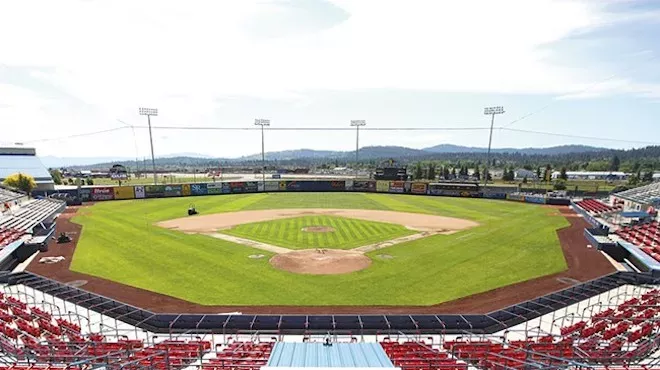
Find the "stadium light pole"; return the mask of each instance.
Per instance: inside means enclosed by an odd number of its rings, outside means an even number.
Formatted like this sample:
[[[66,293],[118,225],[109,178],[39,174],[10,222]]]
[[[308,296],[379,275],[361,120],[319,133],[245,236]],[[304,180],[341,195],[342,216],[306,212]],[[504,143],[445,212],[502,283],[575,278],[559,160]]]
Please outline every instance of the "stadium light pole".
[[[505,112],[503,106],[496,106],[492,107],[488,107],[484,108],[484,115],[491,115],[491,121],[489,139],[487,154],[487,162],[485,167],[484,182],[484,187],[486,187],[488,179],[489,172],[490,156],[492,140],[492,136],[494,123],[495,115],[499,114],[503,114]]]
[[[155,162],[153,143],[152,134],[152,130],[150,122],[150,116],[158,116],[158,109],[148,108],[139,108],[139,115],[146,115],[148,119],[148,123],[150,142],[151,153],[152,163],[152,167],[154,179],[154,185],[158,184],[157,183],[157,178]]]
[[[261,127],[261,135],[262,157],[262,181],[265,192],[265,172],[266,168],[265,161],[265,155],[264,132],[264,128],[268,126],[270,126],[270,120],[268,119],[255,119],[254,124]]]
[[[365,126],[366,126],[366,121],[364,120],[351,120],[350,123],[351,126],[356,127],[356,155],[355,172],[355,176],[356,180],[358,178],[358,174],[359,146],[359,131],[360,127]]]

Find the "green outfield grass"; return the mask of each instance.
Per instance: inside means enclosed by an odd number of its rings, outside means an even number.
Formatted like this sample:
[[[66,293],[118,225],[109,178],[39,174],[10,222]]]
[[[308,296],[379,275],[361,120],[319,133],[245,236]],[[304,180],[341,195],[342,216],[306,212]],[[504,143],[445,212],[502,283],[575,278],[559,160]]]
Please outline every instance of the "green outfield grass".
[[[567,220],[552,209],[530,204],[481,199],[358,193],[272,193],[194,197],[196,208],[203,214],[247,210],[293,208],[359,208],[424,213],[463,218],[479,222],[480,226],[450,235],[438,235],[397,245],[369,253],[374,263],[365,270],[343,275],[299,275],[275,269],[268,264],[269,253],[202,235],[190,235],[154,226],[155,222],[184,216],[192,198],[175,198],[101,202],[81,210],[74,220],[84,226],[71,266],[74,270],[206,305],[431,305],[564,270],[566,265],[555,230],[569,225]],[[265,259],[249,259],[251,254],[265,254]],[[380,259],[379,254],[389,254],[391,259]]]
[[[416,233],[401,225],[353,219],[349,218],[323,215],[315,215],[252,223],[240,225],[228,230],[220,231],[223,233],[271,244],[290,249],[326,248],[331,249],[349,249],[384,241]],[[329,227],[334,228],[334,232],[317,233],[303,231],[304,228],[314,226]]]

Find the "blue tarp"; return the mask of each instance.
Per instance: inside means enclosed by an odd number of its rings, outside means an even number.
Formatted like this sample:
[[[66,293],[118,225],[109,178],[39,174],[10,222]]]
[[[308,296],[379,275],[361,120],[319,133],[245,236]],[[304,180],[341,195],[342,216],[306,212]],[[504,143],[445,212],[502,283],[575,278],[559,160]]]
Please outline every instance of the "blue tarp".
[[[276,343],[266,366],[271,367],[298,368],[302,367],[337,368],[394,368],[393,364],[387,356],[380,344],[376,343],[335,343],[331,346],[325,346],[321,343],[311,343],[280,342]]]

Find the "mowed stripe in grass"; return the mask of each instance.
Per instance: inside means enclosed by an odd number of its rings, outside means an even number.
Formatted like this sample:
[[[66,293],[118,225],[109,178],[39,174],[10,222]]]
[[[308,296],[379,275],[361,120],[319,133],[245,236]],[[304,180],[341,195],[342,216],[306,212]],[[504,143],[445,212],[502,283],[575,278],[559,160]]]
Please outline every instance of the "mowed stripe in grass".
[[[401,225],[361,220],[342,217],[322,215],[288,218],[240,225],[230,229],[220,231],[223,233],[266,243],[286,248],[295,249],[323,248],[334,249],[350,249],[369,244],[385,241],[416,233]],[[332,232],[317,232],[303,231],[309,227],[324,227],[333,228]]]
[[[466,296],[537,277],[564,271],[566,265],[555,230],[569,225],[564,217],[550,216],[551,209],[531,204],[492,200],[403,195],[347,193],[270,193],[101,202],[85,209],[74,221],[83,225],[83,232],[71,265],[74,270],[206,305],[430,305]],[[346,275],[298,275],[275,269],[267,261],[273,254],[202,235],[190,235],[153,226],[155,222],[185,216],[189,203],[193,203],[202,214],[263,209],[310,208],[376,209],[425,213],[469,219],[479,222],[480,226],[450,235],[439,235],[397,245],[368,253],[374,263],[367,269]],[[336,232],[338,240],[358,237],[357,228],[340,228],[347,233]],[[250,254],[265,254],[264,259],[249,259]],[[276,232],[282,239],[286,235],[284,227]],[[389,254],[392,259],[381,259],[379,254]]]

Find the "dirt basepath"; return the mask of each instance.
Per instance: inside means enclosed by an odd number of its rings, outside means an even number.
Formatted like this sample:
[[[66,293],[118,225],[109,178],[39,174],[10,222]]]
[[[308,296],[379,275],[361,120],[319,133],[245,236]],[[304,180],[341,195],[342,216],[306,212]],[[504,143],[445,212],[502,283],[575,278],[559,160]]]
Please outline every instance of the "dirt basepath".
[[[583,235],[584,228],[589,226],[581,217],[575,217],[575,213],[568,207],[557,206],[563,216],[570,222],[570,226],[557,232],[569,269],[559,274],[542,277],[433,306],[220,306],[206,306],[193,303],[169,296],[125,285],[90,275],[69,271],[69,265],[82,227],[69,221],[79,207],[68,207],[57,221],[56,235],[64,231],[72,236],[73,242],[68,244],[57,244],[53,241],[49,242],[50,251],[41,253],[37,257],[56,256],[63,256],[67,259],[63,262],[49,265],[39,264],[36,257],[29,266],[27,270],[63,282],[86,281],[82,288],[89,291],[158,313],[213,313],[238,311],[248,314],[413,314],[473,313],[477,314],[486,313],[558,290],[570,287],[564,278],[586,281],[617,271],[598,250],[586,247],[587,242]],[[510,232],[523,232],[518,229]]]
[[[350,250],[353,252],[365,253],[389,247],[398,244],[416,240],[438,234],[437,232],[424,232],[397,238],[386,241],[376,243],[355,248]]]
[[[218,233],[210,233],[209,236],[234,243],[239,244],[245,245],[250,247],[267,251],[279,254],[288,253],[293,250],[261,242],[243,238],[231,235]]]
[[[328,215],[372,221],[400,224],[414,230],[441,232],[451,230],[462,230],[478,226],[479,224],[473,221],[450,217],[393,211],[350,209],[280,209],[278,210],[262,210],[221,213],[180,218],[160,222],[156,225],[166,228],[192,233],[207,233],[214,232],[220,229],[230,228],[242,224],[313,215]]]

